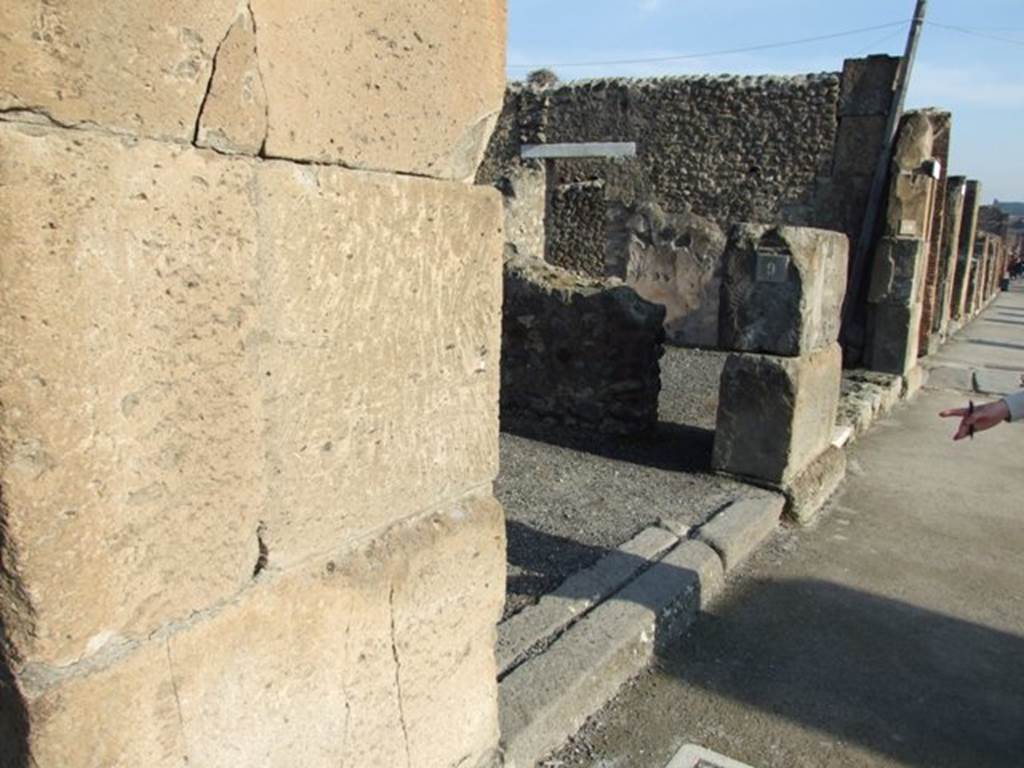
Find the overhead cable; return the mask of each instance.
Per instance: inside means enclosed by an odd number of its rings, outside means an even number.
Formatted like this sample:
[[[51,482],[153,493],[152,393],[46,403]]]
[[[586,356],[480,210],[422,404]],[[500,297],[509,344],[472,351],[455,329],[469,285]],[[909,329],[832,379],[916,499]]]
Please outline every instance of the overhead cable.
[[[510,69],[533,69],[545,67],[561,68],[654,63],[706,58],[771,49],[775,49],[850,36],[872,31],[905,25],[909,23],[910,19],[823,35],[781,42],[764,44],[698,53],[646,58],[599,61],[534,64],[517,63],[508,65]]]

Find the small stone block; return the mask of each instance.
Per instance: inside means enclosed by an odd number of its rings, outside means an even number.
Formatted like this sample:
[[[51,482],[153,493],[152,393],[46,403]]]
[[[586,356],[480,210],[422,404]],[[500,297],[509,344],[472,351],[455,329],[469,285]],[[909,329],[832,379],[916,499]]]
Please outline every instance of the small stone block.
[[[875,253],[868,299],[869,303],[887,303],[909,306],[915,302],[925,266],[926,242],[916,237],[886,237],[880,242]]]
[[[838,339],[841,308],[846,286],[848,244],[845,236],[835,232],[806,228],[742,224],[733,229],[723,260],[723,277],[720,292],[719,341],[722,348],[739,351],[798,356],[827,347]]]
[[[897,303],[879,303],[871,306],[869,312],[868,329],[869,341],[866,356],[867,363],[874,370],[904,376],[917,364],[919,344],[918,328],[920,323],[921,305],[908,306]]]
[[[809,462],[830,444],[838,406],[841,374],[841,351],[837,343],[824,350],[799,358],[734,353],[727,360],[722,373],[712,466],[717,470],[774,484],[786,483],[800,473]]]
[[[831,445],[799,475],[783,488],[787,498],[786,516],[801,525],[809,524],[839,487],[846,475],[846,453],[841,449]]]

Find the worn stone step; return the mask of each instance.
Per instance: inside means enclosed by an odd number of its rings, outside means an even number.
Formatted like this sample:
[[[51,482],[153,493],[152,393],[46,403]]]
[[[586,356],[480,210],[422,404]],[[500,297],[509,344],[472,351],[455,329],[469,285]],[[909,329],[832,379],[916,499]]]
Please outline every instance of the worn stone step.
[[[650,527],[601,559],[594,565],[570,577],[555,591],[541,598],[539,602],[499,624],[496,652],[499,678],[527,657],[530,651],[547,639],[555,636],[660,558],[679,541],[677,536],[662,528]]]
[[[724,577],[721,560],[714,550],[698,540],[683,541],[658,562],[572,626],[543,653],[525,661],[500,682],[499,693],[502,740],[507,768],[530,768],[579,729],[588,718],[615,695],[621,685],[648,665],[656,648],[678,637],[707,602],[721,589]]]

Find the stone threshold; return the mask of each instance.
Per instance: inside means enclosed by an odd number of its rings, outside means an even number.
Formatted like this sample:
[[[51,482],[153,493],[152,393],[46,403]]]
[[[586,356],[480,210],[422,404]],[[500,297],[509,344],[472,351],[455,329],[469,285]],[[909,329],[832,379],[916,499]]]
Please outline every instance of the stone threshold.
[[[557,591],[498,625],[499,689],[502,739],[506,768],[531,768],[559,747],[618,692],[618,688],[649,665],[658,649],[677,639],[722,590],[726,577],[773,534],[780,522],[786,499],[779,494],[760,492],[755,496],[733,501],[700,526],[690,529],[669,519],[648,528],[586,570],[569,578]]]

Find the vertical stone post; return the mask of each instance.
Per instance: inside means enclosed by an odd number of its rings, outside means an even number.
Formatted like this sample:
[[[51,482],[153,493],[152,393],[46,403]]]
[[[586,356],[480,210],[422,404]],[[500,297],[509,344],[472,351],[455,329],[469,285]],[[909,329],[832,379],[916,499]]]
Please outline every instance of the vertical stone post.
[[[787,513],[799,522],[807,522],[833,492],[845,474],[845,454],[831,445],[838,403],[843,355],[837,342],[846,285],[848,242],[843,234],[821,230],[744,224],[735,227],[725,253],[720,308],[720,346],[736,351],[730,355],[722,372],[713,457],[714,469],[783,490],[788,497]]]
[[[980,308],[986,272],[988,249],[987,235],[980,231],[975,239],[972,260],[972,271],[968,290],[969,294],[967,303],[966,320],[974,319]]]
[[[264,0],[158,4],[85,1],[74,3],[5,3],[0,11],[0,374],[0,766],[50,768],[475,766],[491,764],[498,741],[493,629],[504,597],[504,524],[490,487],[496,471],[502,213],[496,191],[469,186],[503,98],[505,3],[310,0],[297,6]]]
[[[948,214],[947,207],[947,188],[952,116],[949,112],[928,111],[928,115],[932,124],[933,136],[931,155],[936,163],[934,167],[938,174],[933,194],[932,216],[929,227],[929,244],[927,265],[923,288],[922,318],[919,328],[919,355],[927,354],[938,347],[939,340],[938,333],[939,318],[941,313],[942,295],[940,284],[944,266],[942,250],[942,242]]]
[[[969,308],[968,300],[972,278],[972,271],[974,263],[974,246],[978,228],[978,218],[982,195],[982,184],[974,179],[966,182],[963,219],[960,236],[958,261],[953,296],[953,317],[958,327],[964,325]]]
[[[937,316],[937,326],[933,325],[940,344],[948,337],[953,308],[953,298],[956,279],[957,261],[961,229],[963,224],[966,186],[966,177],[948,177],[946,189],[946,214],[944,219],[943,232],[940,248],[940,275],[938,292],[940,297],[941,306]]]
[[[929,257],[937,186],[936,161],[932,158],[935,136],[931,112],[909,112],[903,120],[893,157],[892,172],[883,234],[875,248],[868,298],[869,311],[868,315],[866,363],[872,370],[904,376],[917,365],[921,321],[925,295],[925,279]]]

